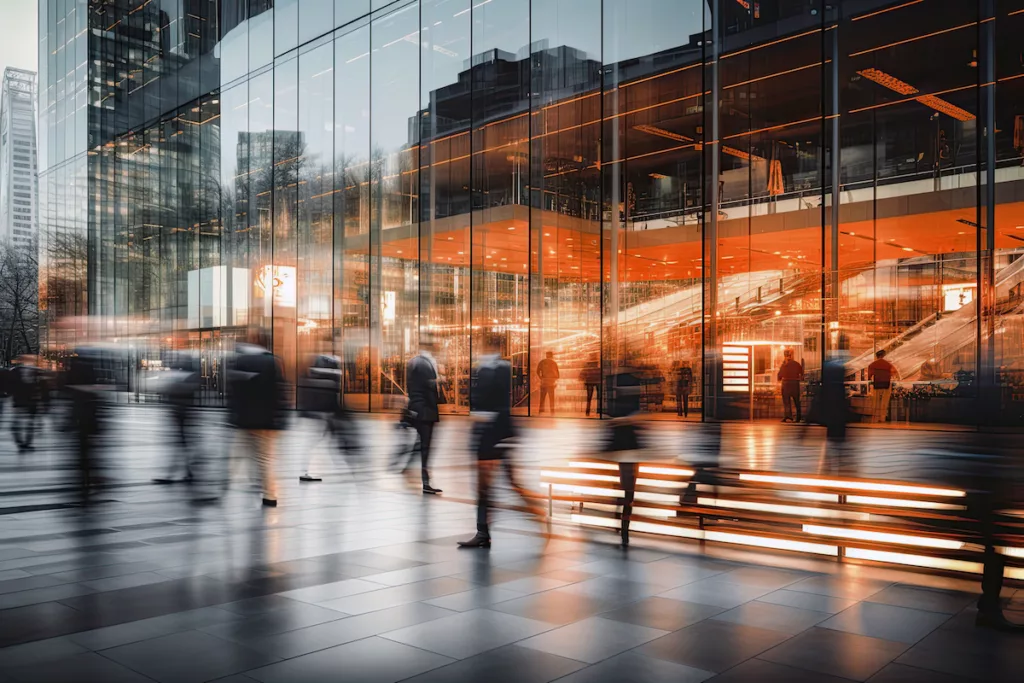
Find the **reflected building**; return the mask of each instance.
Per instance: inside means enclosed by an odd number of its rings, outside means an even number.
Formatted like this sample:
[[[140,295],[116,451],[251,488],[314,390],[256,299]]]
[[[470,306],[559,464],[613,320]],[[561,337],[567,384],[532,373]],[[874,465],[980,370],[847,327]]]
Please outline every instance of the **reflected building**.
[[[222,354],[251,326],[266,327],[293,383],[311,354],[329,352],[343,358],[346,403],[359,410],[392,410],[404,392],[403,364],[425,334],[439,341],[451,412],[469,411],[469,373],[482,335],[499,335],[514,368],[515,411],[525,416],[539,409],[538,362],[552,351],[560,372],[556,413],[584,415],[588,364],[637,366],[644,377],[643,410],[676,419],[676,374],[684,361],[694,370],[689,413],[708,419],[779,419],[783,410],[775,375],[787,348],[805,365],[805,402],[812,402],[825,360],[843,353],[854,411],[867,416],[870,404],[867,365],[882,348],[899,371],[890,421],[1019,424],[1024,403],[1024,174],[1024,65],[1016,37],[1024,16],[1012,0],[970,0],[942,5],[883,0],[545,0],[219,0],[40,1],[41,292],[49,324],[45,348],[55,356],[94,333],[136,341],[137,354],[159,354],[161,348],[191,348],[202,352],[209,400],[218,400]],[[103,321],[99,332],[80,322],[89,314]]]
[[[35,102],[36,98],[36,73],[7,66],[0,87],[0,244],[31,248],[36,242],[38,201],[36,126]]]

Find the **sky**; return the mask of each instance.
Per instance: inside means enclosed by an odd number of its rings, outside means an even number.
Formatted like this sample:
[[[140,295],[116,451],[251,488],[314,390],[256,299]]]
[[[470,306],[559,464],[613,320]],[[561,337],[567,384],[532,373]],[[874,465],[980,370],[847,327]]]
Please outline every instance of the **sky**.
[[[37,26],[37,0],[0,0],[0,74],[8,66],[37,71],[38,53]]]

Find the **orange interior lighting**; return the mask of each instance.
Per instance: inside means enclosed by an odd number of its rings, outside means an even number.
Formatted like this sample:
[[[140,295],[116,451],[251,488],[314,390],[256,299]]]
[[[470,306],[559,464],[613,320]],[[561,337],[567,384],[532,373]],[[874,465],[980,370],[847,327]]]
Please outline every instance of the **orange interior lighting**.
[[[890,543],[951,550],[961,550],[965,544],[960,541],[948,539],[871,531],[867,530],[805,524],[801,527],[805,533],[841,538],[882,543]]]
[[[744,481],[801,486],[817,486],[853,490],[877,492],[950,497],[966,497],[966,492],[961,490],[912,485],[881,482],[853,481],[808,477],[746,473],[741,473],[739,479]]]
[[[658,127],[645,124],[634,125],[635,130],[653,135],[670,139],[681,142],[692,142],[695,140],[687,136],[669,131]]]
[[[870,68],[856,72],[860,75],[901,95],[914,95],[920,92],[917,88],[893,76],[875,68]],[[960,121],[970,121],[976,118],[973,114],[935,95],[925,94],[913,98],[918,102]]]

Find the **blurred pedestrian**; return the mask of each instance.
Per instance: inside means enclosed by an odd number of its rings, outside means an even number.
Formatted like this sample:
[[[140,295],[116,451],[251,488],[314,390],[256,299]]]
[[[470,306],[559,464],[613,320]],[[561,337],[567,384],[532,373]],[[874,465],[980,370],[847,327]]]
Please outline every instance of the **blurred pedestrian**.
[[[276,449],[279,433],[285,427],[283,375],[279,360],[266,347],[264,338],[257,336],[254,344],[238,344],[230,377],[229,406],[231,424],[238,429],[237,446],[248,450],[258,471],[261,480],[263,505],[272,507],[278,504],[278,490],[276,474]]]
[[[829,439],[840,442],[845,439],[847,424],[850,416],[849,401],[846,390],[846,364],[850,357],[848,339],[845,334],[840,334],[837,341],[837,348],[831,353],[822,370],[822,386],[820,392],[820,406],[819,413],[826,428],[826,434]]]
[[[601,396],[600,386],[601,380],[601,369],[598,354],[591,354],[579,376],[579,380],[584,384],[586,392],[586,401],[585,414],[588,418],[591,413],[591,406],[595,393],[597,394],[598,410],[600,414]]]
[[[868,367],[868,378],[872,383],[872,423],[884,423],[888,417],[892,388],[892,380],[896,372],[895,366],[886,359],[886,352],[883,348],[875,353],[876,359]]]
[[[343,378],[340,358],[332,355],[320,354],[313,357],[298,383],[297,406],[300,414],[322,422],[321,440],[328,436],[332,455],[335,447],[350,457],[356,452],[359,447],[350,413],[344,408],[343,389]],[[306,451],[302,472],[299,478],[301,482],[317,482],[323,479],[310,473],[310,467],[316,449],[311,448]]]
[[[166,475],[155,479],[155,483],[166,484],[178,481],[178,471],[183,470],[183,477],[179,480],[190,483],[195,479],[194,465],[197,459],[197,441],[194,437],[194,406],[200,383],[199,359],[190,353],[174,353],[168,360],[166,371],[162,373],[160,390],[167,400],[176,436],[177,448],[172,450]]]
[[[13,400],[12,430],[16,444],[20,452],[32,450],[32,445],[37,427],[39,406],[41,399],[42,385],[41,374],[35,358],[29,355],[21,355],[8,373],[9,387]]]
[[[543,518],[543,510],[520,485],[512,458],[510,441],[516,436],[511,416],[512,390],[512,367],[509,361],[501,357],[499,341],[495,338],[486,338],[483,343],[482,353],[473,374],[471,388],[471,415],[475,418],[474,431],[475,450],[477,459],[477,533],[472,539],[457,543],[461,548],[490,548],[489,512],[492,486],[500,468],[505,471],[511,487],[524,501],[532,513]]]
[[[675,378],[675,395],[677,411],[677,416],[688,417],[688,408],[689,398],[692,392],[693,378],[693,372],[689,361],[681,361],[676,369]]]
[[[553,352],[548,351],[544,359],[539,362],[537,368],[537,374],[540,384],[540,398],[539,415],[544,413],[545,400],[547,400],[550,412],[554,415],[555,409],[555,389],[560,376],[559,368],[553,357]]]
[[[429,469],[433,432],[439,420],[440,384],[443,380],[434,353],[436,346],[432,338],[421,334],[420,352],[408,361],[406,368],[406,385],[408,393],[408,402],[403,419],[414,428],[418,436],[421,467],[422,493],[436,495],[442,493],[441,489],[433,487],[431,483]]]
[[[802,364],[794,359],[794,353],[792,349],[784,349],[784,359],[778,371],[777,378],[781,383],[781,392],[784,409],[784,415],[782,422],[793,422],[793,407],[795,407],[795,422],[800,423],[802,419],[801,392],[801,383],[804,378],[804,369]]]
[[[88,502],[93,488],[97,483],[98,459],[98,438],[103,430],[100,375],[101,352],[95,349],[78,348],[68,361],[65,384],[71,402],[69,428],[75,440],[82,498],[84,502]]]

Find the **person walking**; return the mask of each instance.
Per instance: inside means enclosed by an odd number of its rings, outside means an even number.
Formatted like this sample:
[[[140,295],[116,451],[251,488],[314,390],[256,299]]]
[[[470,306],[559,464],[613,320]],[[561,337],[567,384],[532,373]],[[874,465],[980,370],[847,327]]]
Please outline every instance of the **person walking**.
[[[682,361],[676,369],[675,382],[675,395],[677,411],[677,416],[688,417],[688,408],[689,398],[692,391],[693,377],[693,372],[691,367],[689,361]]]
[[[795,407],[795,422],[800,423],[802,419],[801,392],[801,383],[804,378],[804,369],[802,363],[794,359],[794,353],[792,349],[784,349],[784,359],[778,371],[777,378],[781,383],[781,391],[784,410],[784,415],[782,422],[793,422],[793,407]]]
[[[586,392],[586,401],[585,414],[588,418],[591,413],[591,407],[594,395],[597,394],[598,408],[599,414],[601,409],[601,394],[600,390],[601,374],[600,365],[597,354],[591,354],[586,364],[580,373],[579,380],[584,384]]]
[[[22,355],[17,359],[16,363],[9,372],[10,388],[13,399],[12,430],[19,452],[31,451],[36,430],[42,386],[40,372],[33,357],[28,355]]]
[[[174,354],[168,361],[168,376],[161,386],[161,391],[166,397],[177,438],[177,448],[171,455],[165,476],[153,479],[156,484],[168,484],[178,482],[177,473],[180,467],[185,472],[181,480],[189,484],[193,481],[196,444],[192,434],[194,418],[193,412],[195,399],[200,383],[200,374],[197,357],[185,352]]]
[[[868,378],[872,383],[872,423],[884,423],[888,417],[892,388],[892,377],[897,372],[895,366],[886,359],[886,351],[882,349],[875,353],[876,359],[868,367]]]
[[[403,420],[412,426],[418,435],[421,466],[422,490],[424,494],[437,495],[443,491],[432,486],[429,471],[429,464],[434,429],[439,420],[439,382],[443,381],[433,354],[436,347],[432,339],[422,335],[419,353],[409,360],[406,367],[406,385],[408,393],[408,403]]]
[[[262,502],[264,506],[275,507],[278,502],[278,489],[275,469],[276,449],[279,432],[285,427],[283,381],[283,374],[279,360],[265,347],[262,339],[257,339],[255,344],[238,344],[230,379],[229,406],[231,424],[238,429],[237,446],[248,449],[259,473],[262,485]]]
[[[537,374],[540,381],[540,402],[539,415],[544,413],[545,398],[547,399],[550,411],[553,415],[555,411],[555,398],[554,394],[557,383],[560,376],[559,368],[553,357],[553,352],[548,351],[545,358],[538,363],[537,370]]]
[[[500,468],[504,470],[512,488],[526,503],[529,510],[540,519],[544,517],[543,510],[520,485],[511,456],[509,440],[515,438],[515,431],[511,416],[512,388],[512,364],[500,356],[500,344],[496,338],[488,338],[484,343],[483,353],[473,373],[471,388],[471,415],[475,418],[474,437],[477,460],[477,533],[472,539],[457,543],[460,548],[489,548],[491,544],[489,524],[489,512],[492,486]]]

